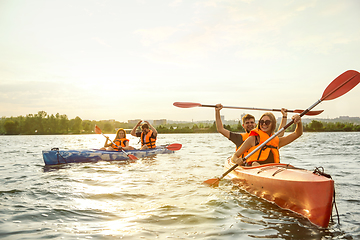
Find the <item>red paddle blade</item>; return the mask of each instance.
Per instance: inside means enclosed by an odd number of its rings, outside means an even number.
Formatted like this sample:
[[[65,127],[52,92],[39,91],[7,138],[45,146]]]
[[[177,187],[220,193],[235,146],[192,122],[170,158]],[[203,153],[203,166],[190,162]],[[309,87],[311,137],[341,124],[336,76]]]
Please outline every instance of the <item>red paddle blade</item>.
[[[349,91],[357,85],[360,81],[360,73],[354,70],[348,70],[340,75],[330,83],[323,93],[321,100],[331,100],[339,97],[343,95]]]
[[[173,105],[177,107],[183,108],[187,108],[198,107],[202,105],[200,103],[184,102],[174,102]]]
[[[305,114],[306,115],[313,116],[321,114],[324,110],[317,110],[315,111],[310,111]],[[305,110],[301,110],[297,109],[298,110],[294,110],[293,112],[297,113],[301,113]]]
[[[126,155],[131,159],[129,160],[137,160],[139,159],[135,156],[131,154]]]
[[[165,147],[169,150],[174,151],[180,150],[182,148],[182,144],[176,143],[172,144],[171,144]]]
[[[212,187],[218,187],[219,185],[220,179],[218,178],[214,178],[216,179],[210,179],[203,182],[203,184],[208,185]]]
[[[102,133],[101,129],[96,125],[95,126],[95,133],[100,134]]]

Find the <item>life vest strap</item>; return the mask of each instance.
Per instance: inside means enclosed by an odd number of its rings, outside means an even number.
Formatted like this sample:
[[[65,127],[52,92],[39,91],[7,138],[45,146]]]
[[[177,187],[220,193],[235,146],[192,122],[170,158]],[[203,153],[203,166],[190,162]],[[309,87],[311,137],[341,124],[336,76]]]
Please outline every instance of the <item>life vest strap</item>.
[[[268,145],[264,145],[266,146],[263,146],[260,150],[257,160],[259,160],[261,155],[262,151],[268,149],[266,148],[277,149],[279,148],[274,146]]]

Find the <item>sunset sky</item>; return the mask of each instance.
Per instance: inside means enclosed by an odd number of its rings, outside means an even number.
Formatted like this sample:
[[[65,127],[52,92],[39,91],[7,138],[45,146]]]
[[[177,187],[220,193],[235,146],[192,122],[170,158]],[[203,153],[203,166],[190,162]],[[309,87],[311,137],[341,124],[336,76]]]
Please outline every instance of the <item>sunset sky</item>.
[[[350,69],[360,71],[360,0],[304,0],[300,1],[282,0],[171,0],[167,1],[151,0],[33,0],[29,1],[15,0],[0,0],[0,115],[6,117],[34,114],[41,110],[51,114],[66,114],[70,119],[78,116],[84,120],[97,120],[114,119],[118,121],[126,121],[132,119],[162,119],[192,121],[214,119],[214,110],[210,108],[181,109],[173,106],[173,102],[184,101],[244,107],[306,109],[319,99],[329,83],[343,72]],[[334,118],[340,116],[360,117],[360,85],[338,99],[322,102],[315,110],[325,109],[319,118]],[[264,112],[223,109],[222,113],[226,119],[238,119],[243,112],[250,112],[257,118]]]

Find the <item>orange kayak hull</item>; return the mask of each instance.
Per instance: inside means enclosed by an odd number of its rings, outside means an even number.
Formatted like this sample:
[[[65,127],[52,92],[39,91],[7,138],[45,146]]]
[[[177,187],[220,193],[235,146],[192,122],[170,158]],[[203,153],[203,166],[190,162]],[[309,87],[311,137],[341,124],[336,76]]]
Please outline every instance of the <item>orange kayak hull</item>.
[[[299,214],[308,219],[311,223],[324,228],[328,227],[332,212],[332,208],[334,193],[334,181],[329,178],[315,174],[307,170],[294,168],[293,166],[286,164],[277,164],[267,164],[254,167],[238,167],[226,176],[231,178],[232,182],[249,193],[273,203],[284,209],[287,209]],[[233,165],[228,158],[225,162],[225,169],[227,170]]]

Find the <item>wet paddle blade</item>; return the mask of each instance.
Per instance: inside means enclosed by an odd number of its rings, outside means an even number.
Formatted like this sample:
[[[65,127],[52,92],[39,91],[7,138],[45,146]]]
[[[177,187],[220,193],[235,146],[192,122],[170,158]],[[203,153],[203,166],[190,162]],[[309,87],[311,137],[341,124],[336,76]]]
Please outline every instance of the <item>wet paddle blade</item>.
[[[313,116],[321,114],[324,110],[316,110],[314,111],[310,111],[305,114],[306,115]],[[297,113],[301,113],[305,110],[301,110],[297,109],[298,110],[294,110],[293,112]]]
[[[121,150],[122,152],[128,156],[130,160],[137,160],[139,159],[135,156],[131,154],[126,153],[122,148]]]
[[[339,97],[343,95],[349,91],[357,85],[360,81],[360,73],[354,70],[348,70],[340,75],[330,83],[323,93],[321,100],[331,100]]]
[[[210,179],[203,182],[203,184],[207,185],[211,187],[218,187],[219,185],[220,179],[218,178],[214,178],[216,179]]]
[[[200,103],[184,102],[174,102],[173,105],[177,107],[184,108],[189,108],[198,107],[202,105]]]
[[[102,134],[102,132],[100,128],[96,125],[95,126],[95,133],[100,134]]]
[[[131,154],[126,155],[131,159],[129,160],[137,160],[139,159],[135,156]]]
[[[172,144],[171,144],[165,147],[169,150],[174,151],[180,150],[182,148],[182,144],[176,143]]]

